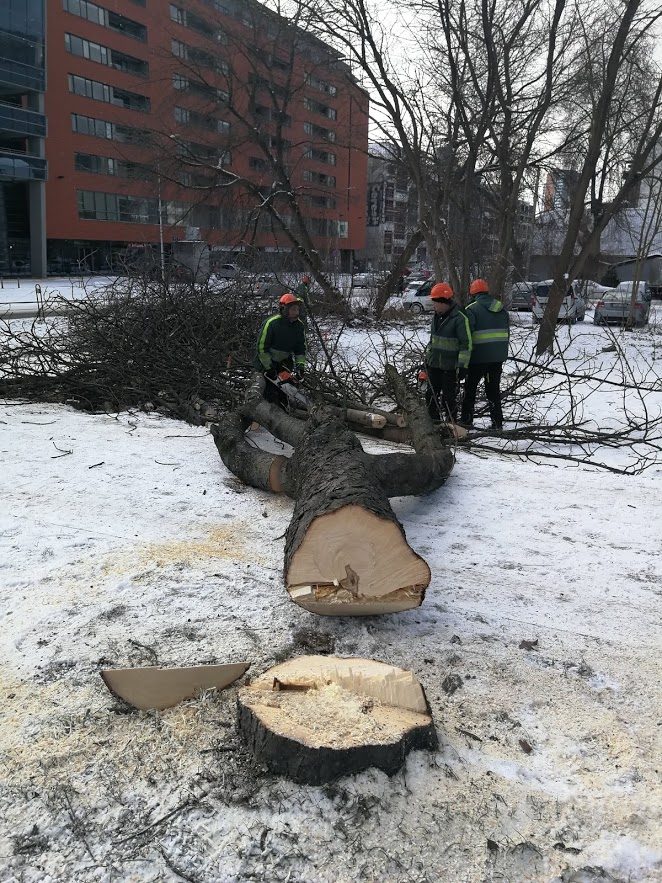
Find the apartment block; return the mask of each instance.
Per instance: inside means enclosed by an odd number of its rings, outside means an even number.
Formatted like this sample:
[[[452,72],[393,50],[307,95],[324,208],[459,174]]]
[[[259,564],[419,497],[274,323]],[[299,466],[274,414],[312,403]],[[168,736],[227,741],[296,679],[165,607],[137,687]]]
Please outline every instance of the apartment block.
[[[339,266],[348,266],[354,251],[364,246],[367,163],[368,97],[331,49],[250,0],[49,0],[45,32],[43,3],[28,0],[41,13],[29,27],[41,26],[42,89],[7,101],[0,95],[0,134],[7,102],[25,114],[38,113],[43,129],[21,151],[40,161],[49,271],[108,270],[127,245],[162,242],[166,251],[174,240],[200,240],[226,252],[291,253],[300,216],[316,248]],[[35,207],[28,229],[11,228],[23,238],[43,239],[43,220]],[[0,174],[8,163],[3,140],[0,155]],[[47,87],[44,93],[44,32],[47,52]],[[9,6],[25,7],[27,0],[8,0]],[[289,191],[297,193],[294,209]]]
[[[20,272],[32,267],[37,275],[46,274],[46,237],[45,188],[47,165],[44,155],[44,141],[46,134],[46,117],[44,111],[44,94],[46,86],[45,55],[45,13],[44,0],[4,0],[0,5],[0,273]]]

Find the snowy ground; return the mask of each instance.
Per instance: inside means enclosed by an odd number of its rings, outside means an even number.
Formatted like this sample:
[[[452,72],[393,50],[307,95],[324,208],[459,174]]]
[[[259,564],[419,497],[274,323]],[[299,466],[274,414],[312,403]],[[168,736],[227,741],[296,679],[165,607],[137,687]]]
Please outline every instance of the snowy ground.
[[[662,462],[633,478],[565,464],[476,456],[461,450],[449,483],[429,497],[393,500],[411,545],[429,561],[434,576],[422,609],[401,615],[351,620],[317,618],[292,605],[281,586],[283,536],[291,514],[291,502],[244,487],[223,467],[208,432],[152,415],[88,415],[59,406],[0,404],[0,453],[3,506],[0,512],[0,773],[0,879],[4,881],[348,881],[510,881],[650,881],[662,879],[659,771],[661,533]],[[234,689],[158,713],[127,712],[106,691],[97,672],[104,666],[250,661],[254,674],[287,657],[334,644],[337,654],[369,656],[414,669],[427,691],[442,745],[436,754],[415,753],[393,779],[373,770],[323,788],[303,787],[264,773],[242,751],[234,733]],[[660,350],[656,328],[623,339],[641,358],[643,376]],[[605,331],[588,326],[575,334],[577,357],[606,343]],[[618,403],[597,397],[595,420],[606,420]]]

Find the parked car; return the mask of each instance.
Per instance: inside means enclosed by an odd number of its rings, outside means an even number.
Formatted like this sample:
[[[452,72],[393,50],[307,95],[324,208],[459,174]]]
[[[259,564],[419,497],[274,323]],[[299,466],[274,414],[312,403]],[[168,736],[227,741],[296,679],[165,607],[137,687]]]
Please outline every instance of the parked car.
[[[429,297],[431,289],[434,284],[434,279],[422,280],[409,283],[402,296],[402,305],[404,309],[416,314],[421,314],[425,311],[430,312],[434,311],[433,303]]]
[[[375,288],[383,281],[386,275],[385,273],[378,273],[368,272],[355,274],[352,279],[352,288]]]
[[[233,263],[224,263],[213,268],[213,275],[221,279],[234,279],[239,275],[241,271],[238,265]]]
[[[535,283],[526,281],[522,281],[513,284],[511,290],[510,297],[507,303],[507,309],[517,311],[530,311],[532,308],[532,303],[534,295]]]
[[[604,293],[611,290],[610,286],[602,285],[592,280],[576,280],[575,284],[585,301],[590,302],[596,301],[600,299]]]
[[[632,326],[645,326],[649,320],[651,296],[650,290],[647,282],[622,282],[615,288],[605,292],[596,305],[594,313],[594,324],[626,324],[630,318]],[[636,294],[634,303],[632,303],[632,293],[636,283]]]
[[[584,321],[586,308],[586,302],[577,289],[576,283],[572,283],[568,288],[560,308],[557,321],[572,324],[578,321]],[[535,283],[534,288],[532,306],[532,315],[534,323],[541,323],[553,282],[552,280],[546,280],[541,282]]]

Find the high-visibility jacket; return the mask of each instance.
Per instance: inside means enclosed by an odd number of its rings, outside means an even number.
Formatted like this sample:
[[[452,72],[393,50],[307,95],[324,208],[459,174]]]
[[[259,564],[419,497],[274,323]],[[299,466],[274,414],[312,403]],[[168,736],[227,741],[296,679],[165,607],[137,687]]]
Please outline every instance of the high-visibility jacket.
[[[434,314],[432,321],[430,341],[426,350],[426,363],[429,367],[450,370],[457,367],[466,368],[469,363],[471,351],[471,333],[469,324],[466,314],[455,304],[447,314]]]
[[[472,340],[471,365],[504,362],[508,356],[509,330],[509,319],[508,314],[499,300],[486,293],[482,293],[466,306],[466,314],[470,323]]]
[[[291,368],[296,367],[305,368],[306,362],[306,352],[305,329],[300,319],[292,321],[278,314],[269,317],[264,323],[258,336],[257,351],[255,366],[258,370],[278,369],[282,366]]]

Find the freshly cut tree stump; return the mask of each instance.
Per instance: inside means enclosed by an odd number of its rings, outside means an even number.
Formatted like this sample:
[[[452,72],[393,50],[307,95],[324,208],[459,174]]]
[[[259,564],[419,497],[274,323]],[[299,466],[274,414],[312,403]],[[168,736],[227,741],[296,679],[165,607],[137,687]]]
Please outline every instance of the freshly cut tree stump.
[[[439,742],[424,691],[412,672],[388,664],[367,659],[326,656],[302,656],[274,667],[240,690],[238,696],[238,728],[252,753],[275,773],[287,776],[298,782],[316,785],[375,766],[391,775],[400,768],[409,751],[417,749],[435,750]]]

